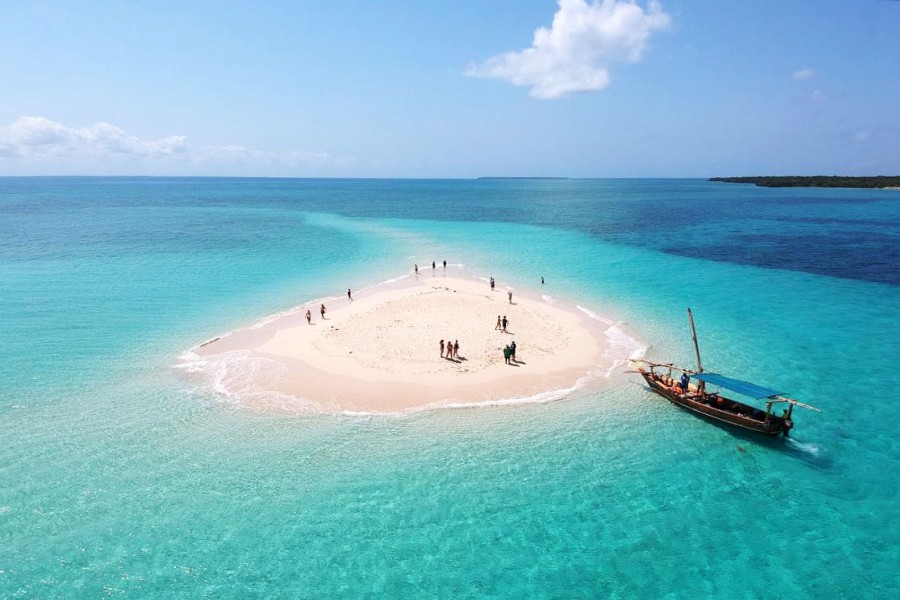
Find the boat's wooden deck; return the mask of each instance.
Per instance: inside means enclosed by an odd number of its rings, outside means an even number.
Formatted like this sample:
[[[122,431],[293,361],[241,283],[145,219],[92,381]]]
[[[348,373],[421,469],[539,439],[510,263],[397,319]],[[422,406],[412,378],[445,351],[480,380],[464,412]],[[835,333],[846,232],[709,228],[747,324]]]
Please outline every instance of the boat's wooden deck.
[[[767,421],[765,412],[752,406],[724,397],[717,393],[704,393],[696,386],[690,386],[684,394],[677,381],[669,377],[655,373],[642,371],[642,374],[656,391],[673,402],[685,408],[714,419],[749,429],[769,434],[774,434],[780,432],[785,424],[783,418],[774,414],[770,414]]]

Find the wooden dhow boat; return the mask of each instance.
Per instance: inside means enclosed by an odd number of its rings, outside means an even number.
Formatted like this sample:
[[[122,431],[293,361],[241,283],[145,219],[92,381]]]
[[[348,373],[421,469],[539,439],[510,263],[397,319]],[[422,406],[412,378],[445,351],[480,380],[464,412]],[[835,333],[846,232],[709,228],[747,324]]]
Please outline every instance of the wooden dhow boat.
[[[652,390],[679,406],[707,418],[730,425],[771,436],[783,435],[788,436],[793,426],[793,408],[797,406],[821,412],[816,408],[787,397],[782,392],[715,373],[704,372],[701,361],[698,342],[691,310],[687,309],[697,360],[697,369],[682,368],[669,363],[659,363],[641,360],[635,361],[638,371],[644,378]],[[765,410],[720,394],[718,391],[708,392],[707,385],[725,389],[740,395],[765,402]],[[773,408],[782,404],[787,405],[779,415]],[[675,380],[673,373],[681,372],[682,376]]]

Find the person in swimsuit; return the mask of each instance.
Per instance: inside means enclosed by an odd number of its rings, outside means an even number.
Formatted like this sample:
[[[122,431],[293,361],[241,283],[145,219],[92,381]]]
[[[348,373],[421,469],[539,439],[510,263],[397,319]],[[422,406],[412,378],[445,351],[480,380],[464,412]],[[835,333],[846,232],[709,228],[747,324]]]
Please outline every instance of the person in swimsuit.
[[[517,362],[516,359],[516,342],[513,340],[510,345],[510,357],[512,362]]]
[[[496,327],[495,325],[495,330],[500,330],[502,326],[501,316],[499,315],[498,314],[497,320]]]
[[[459,345],[458,340],[455,340],[453,346],[453,357],[458,359],[458,355]]]
[[[320,307],[320,314],[322,319],[325,319],[326,309],[324,304],[323,303]]]
[[[347,291],[348,299],[352,302],[353,300],[351,290],[349,287]]]
[[[445,343],[443,339],[441,339],[440,342],[440,349],[441,357],[444,358],[445,350]]]
[[[307,310],[305,316],[308,323],[309,324],[311,325],[311,314],[310,310]]]

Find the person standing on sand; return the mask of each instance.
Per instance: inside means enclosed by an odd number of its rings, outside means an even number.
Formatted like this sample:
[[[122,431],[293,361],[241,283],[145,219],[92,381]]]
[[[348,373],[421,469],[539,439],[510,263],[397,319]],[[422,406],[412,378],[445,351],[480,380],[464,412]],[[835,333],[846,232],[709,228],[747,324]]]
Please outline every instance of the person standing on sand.
[[[502,316],[498,315],[497,320],[496,327],[495,325],[495,330],[500,330],[502,325],[501,317]]]
[[[305,316],[308,323],[309,324],[311,325],[311,314],[310,310],[307,310]]]
[[[507,327],[509,322],[506,317],[505,315],[504,315],[501,322],[502,326],[501,332],[506,333],[507,333]]]
[[[491,291],[494,291],[495,285],[495,281],[493,277],[491,277],[490,280],[490,285]]]
[[[510,345],[510,357],[512,362],[517,362],[516,359],[516,344],[515,340],[513,340]]]
[[[436,264],[433,260],[432,265],[432,267],[433,271],[434,271],[436,267]]]
[[[349,301],[353,301],[351,290],[352,289],[348,288],[347,293]]]
[[[509,292],[508,290],[508,295],[509,303],[512,304],[512,298],[513,294],[511,290]]]
[[[416,264],[415,263],[414,268],[415,274],[418,274],[418,265]]]
[[[506,345],[503,350],[504,360],[505,358],[505,364],[511,364],[510,361],[511,353],[511,349],[509,345]]]
[[[453,346],[453,357],[458,360],[458,353],[459,347],[458,340],[455,340]]]
[[[445,259],[443,262],[443,268],[446,269],[447,263],[447,262]]]
[[[325,305],[323,303],[320,307],[320,314],[322,319],[325,319],[326,309]]]
[[[440,342],[440,348],[441,358],[444,358],[445,348],[445,343],[443,339],[441,339]]]

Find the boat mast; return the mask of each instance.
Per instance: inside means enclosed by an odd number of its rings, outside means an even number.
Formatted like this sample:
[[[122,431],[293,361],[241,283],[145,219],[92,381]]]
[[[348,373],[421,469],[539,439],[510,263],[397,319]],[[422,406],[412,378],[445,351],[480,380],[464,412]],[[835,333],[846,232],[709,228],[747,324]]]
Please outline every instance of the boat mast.
[[[691,310],[689,307],[687,310],[691,329],[693,342],[697,360],[697,372],[702,374],[703,370],[700,354],[698,342],[694,323]],[[699,391],[703,393],[705,389],[705,382],[701,381],[698,387]]]

